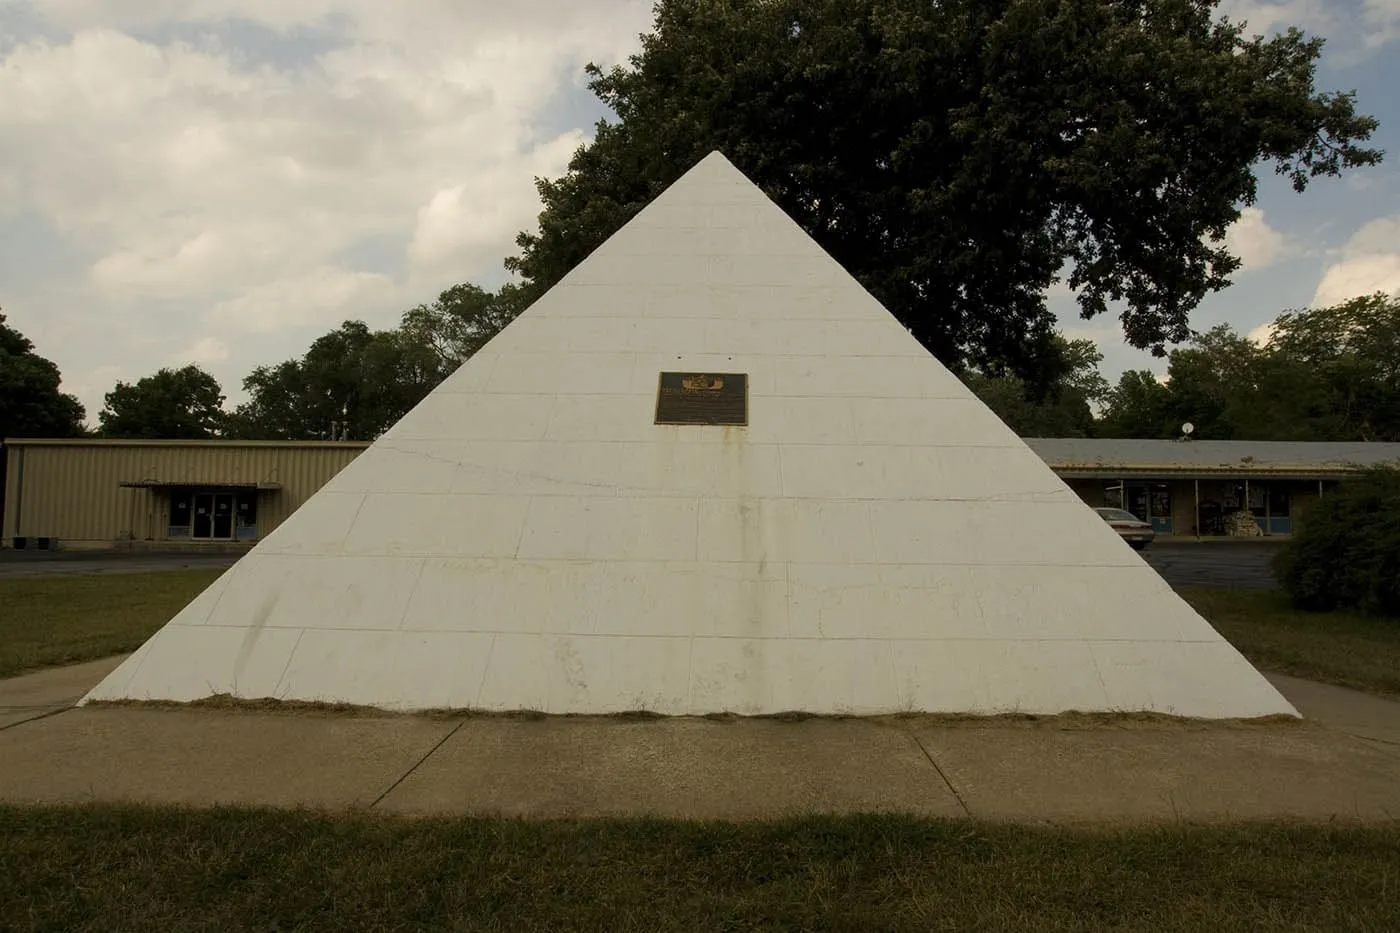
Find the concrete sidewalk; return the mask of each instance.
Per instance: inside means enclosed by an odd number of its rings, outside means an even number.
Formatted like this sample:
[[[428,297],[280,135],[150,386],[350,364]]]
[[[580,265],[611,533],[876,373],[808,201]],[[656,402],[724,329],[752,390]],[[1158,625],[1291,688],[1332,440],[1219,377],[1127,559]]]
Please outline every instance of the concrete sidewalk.
[[[516,815],[534,817],[642,816],[743,819],[802,813],[891,811],[1023,821],[1088,822],[1253,819],[1379,821],[1400,814],[1400,749],[1303,724],[1214,726],[1145,723],[1110,726],[1049,721],[1033,724],[883,720],[665,720],[471,718],[453,721],[414,717],[134,708],[85,708],[22,723],[0,732],[0,800],[17,803],[110,801],[198,805],[232,804],[347,809],[373,808],[407,814]]]
[[[912,717],[876,720],[753,720],[465,717],[456,719],[310,712],[104,707],[62,710],[117,662],[113,660],[0,681],[0,707],[49,713],[0,725],[0,800],[8,802],[125,801],[195,805],[232,804],[383,810],[407,814],[504,814],[537,817],[632,816],[746,819],[810,812],[896,811],[1017,821],[1092,822],[1252,819],[1387,821],[1400,814],[1400,745],[1388,739],[1400,725],[1400,704],[1288,679],[1278,683],[1307,716],[1317,708],[1341,727],[1314,722],[1230,725],[1122,720],[1108,724],[1069,717],[1031,722]]]
[[[54,714],[73,707],[86,693],[125,659],[127,654],[91,662],[49,669],[0,680],[0,730],[29,720]]]

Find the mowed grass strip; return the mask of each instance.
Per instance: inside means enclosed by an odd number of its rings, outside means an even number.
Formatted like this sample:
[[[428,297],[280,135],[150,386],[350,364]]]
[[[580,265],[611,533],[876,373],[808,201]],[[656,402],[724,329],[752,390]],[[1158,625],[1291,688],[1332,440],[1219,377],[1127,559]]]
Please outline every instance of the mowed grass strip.
[[[1264,669],[1378,693],[1400,695],[1400,620],[1385,620],[1344,613],[1310,613],[1293,609],[1285,593],[1200,587],[1180,589],[1181,595],[1251,662]]]
[[[135,650],[197,594],[217,578],[221,570],[201,569],[137,574],[91,574],[0,578],[0,678],[40,668],[86,661]]]
[[[417,820],[230,809],[207,811],[122,807],[0,809],[0,916],[11,931],[208,930],[549,930],[661,931],[766,929],[877,930],[1391,930],[1400,929],[1400,828],[1178,826],[1114,831],[1019,827],[884,816],[802,818],[773,823],[711,824],[652,821],[531,822],[487,819]]]

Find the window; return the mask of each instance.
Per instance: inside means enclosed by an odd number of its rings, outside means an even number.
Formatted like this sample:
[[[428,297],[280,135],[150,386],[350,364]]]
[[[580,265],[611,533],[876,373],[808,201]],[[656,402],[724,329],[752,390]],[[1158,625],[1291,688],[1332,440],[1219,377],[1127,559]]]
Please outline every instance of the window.
[[[1164,483],[1156,483],[1151,486],[1150,498],[1151,506],[1151,517],[1155,519],[1170,519],[1172,515],[1172,504],[1170,486]]]
[[[1268,491],[1266,482],[1251,482],[1249,489],[1249,509],[1252,515],[1262,519],[1266,513],[1266,499]]]
[[[236,495],[236,532],[235,537],[240,540],[257,539],[257,496],[255,490],[241,490]]]
[[[191,533],[192,495],[188,490],[175,490],[170,493],[170,507],[167,531],[167,537],[174,538],[189,537]]]

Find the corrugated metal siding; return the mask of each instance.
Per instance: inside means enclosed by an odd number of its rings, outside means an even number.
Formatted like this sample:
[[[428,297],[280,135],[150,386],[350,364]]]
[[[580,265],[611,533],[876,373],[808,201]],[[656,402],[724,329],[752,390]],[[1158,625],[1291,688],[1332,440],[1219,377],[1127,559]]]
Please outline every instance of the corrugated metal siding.
[[[223,444],[141,445],[79,443],[20,445],[10,449],[24,458],[22,485],[15,469],[7,479],[6,540],[18,535],[55,537],[73,546],[104,544],[123,539],[158,540],[165,536],[169,498],[160,490],[121,487],[124,481],[205,484],[279,483],[281,490],[259,494],[258,536],[266,535],[364,449],[340,444],[280,446]]]
[[[11,528],[17,519],[16,508],[18,502],[16,490],[19,482],[20,462],[22,455],[16,447],[6,444],[3,451],[6,461],[5,487],[3,491],[5,506],[3,513],[3,528],[0,528],[0,536],[6,544],[13,538]]]

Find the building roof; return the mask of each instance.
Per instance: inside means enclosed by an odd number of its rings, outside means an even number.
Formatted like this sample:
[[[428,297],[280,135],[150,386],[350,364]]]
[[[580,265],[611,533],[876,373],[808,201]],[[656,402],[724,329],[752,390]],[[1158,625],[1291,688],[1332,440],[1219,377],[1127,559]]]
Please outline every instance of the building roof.
[[[234,440],[218,438],[206,439],[99,438],[83,437],[79,438],[4,438],[0,443],[7,447],[33,446],[110,447],[292,447],[364,449],[369,446],[369,441],[329,441],[312,439],[302,440]]]
[[[1199,476],[1215,474],[1313,478],[1335,477],[1383,463],[1400,462],[1400,443],[1352,443],[1306,442],[1064,438],[1026,438],[1027,444],[1061,475],[1097,475],[1113,473],[1130,473],[1166,476]]]

